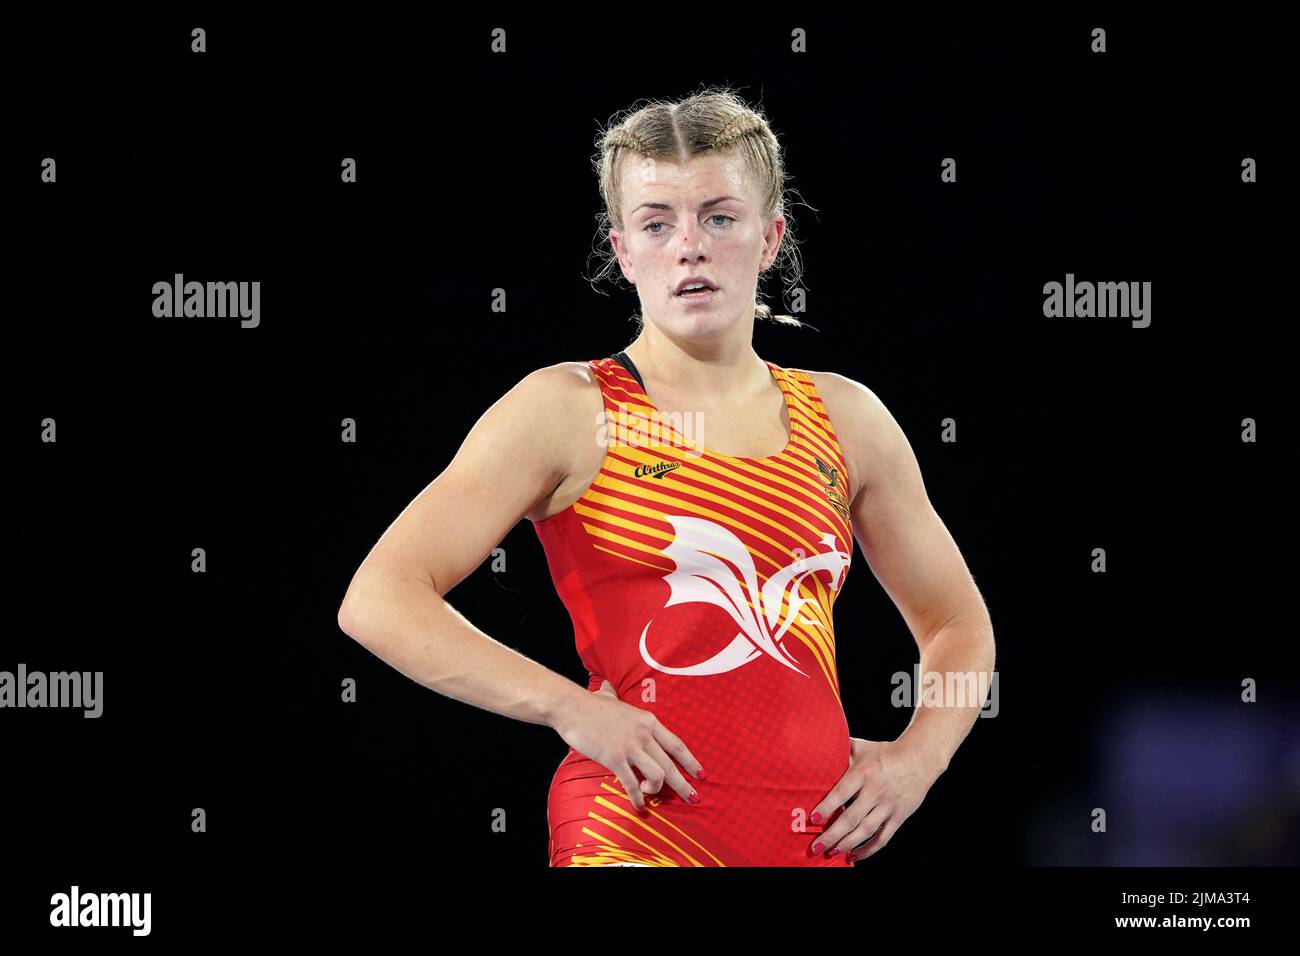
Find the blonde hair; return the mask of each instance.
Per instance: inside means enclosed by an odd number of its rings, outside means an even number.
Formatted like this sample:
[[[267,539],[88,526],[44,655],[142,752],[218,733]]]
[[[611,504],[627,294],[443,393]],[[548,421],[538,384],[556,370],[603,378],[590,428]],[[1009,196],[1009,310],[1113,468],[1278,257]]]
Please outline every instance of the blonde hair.
[[[598,139],[599,150],[594,159],[604,208],[599,217],[600,227],[598,242],[604,264],[594,279],[619,275],[618,259],[608,239],[611,228],[623,231],[621,174],[632,155],[684,164],[699,155],[737,150],[753,183],[758,187],[763,218],[785,213],[785,173],[780,144],[764,117],[727,88],[714,87],[676,101],[656,100],[614,119]],[[803,270],[788,219],[775,264],[782,273],[789,268],[788,288],[795,288]],[[755,317],[795,326],[805,324],[790,315],[777,315],[755,296]]]

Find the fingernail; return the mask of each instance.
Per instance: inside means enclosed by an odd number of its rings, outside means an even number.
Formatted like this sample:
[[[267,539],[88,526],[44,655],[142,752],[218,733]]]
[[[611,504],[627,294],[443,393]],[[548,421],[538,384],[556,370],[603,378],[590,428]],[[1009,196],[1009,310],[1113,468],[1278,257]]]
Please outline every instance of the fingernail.
[[[811,821],[815,824],[820,822],[822,818],[821,814],[818,812],[814,812],[811,817]]]
[[[701,767],[696,773],[697,779],[705,779],[705,771]]]
[[[837,847],[830,850],[827,855],[830,857],[832,857],[838,853],[839,849]]]
[[[821,852],[823,848],[823,844],[820,842],[816,842],[812,847],[812,853],[816,854]]]
[[[692,804],[696,804],[700,803],[700,799],[696,791],[692,790],[689,796],[689,799]]]

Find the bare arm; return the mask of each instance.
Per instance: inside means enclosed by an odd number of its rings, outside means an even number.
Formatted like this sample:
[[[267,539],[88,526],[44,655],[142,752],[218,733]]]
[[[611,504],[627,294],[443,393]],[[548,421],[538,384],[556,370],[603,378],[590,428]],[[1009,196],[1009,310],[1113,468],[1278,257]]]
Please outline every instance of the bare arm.
[[[548,726],[587,689],[524,656],[480,631],[448,604],[443,596],[480,564],[505,535],[536,504],[547,496],[568,473],[567,449],[573,444],[562,432],[574,427],[574,369],[563,364],[533,371],[490,407],[473,426],[451,463],[395,519],[356,571],[339,610],[338,623],[343,631],[410,678],[446,696],[512,718]]]
[[[848,458],[853,499],[851,509],[854,533],[873,572],[898,609],[918,645],[922,675],[983,675],[990,680],[996,653],[990,616],[959,549],[928,498],[915,454],[895,419],[870,389],[850,379],[830,373],[818,373],[830,386],[822,395]],[[962,706],[919,707],[899,740],[914,748],[935,776],[941,774],[977,719],[983,697]]]
[[[450,465],[401,512],[357,570],[337,615],[341,629],[406,676],[443,695],[504,716],[552,727],[568,745],[616,774],[637,810],[644,810],[645,795],[668,785],[687,801],[696,795],[677,765],[698,777],[701,767],[684,743],[650,712],[619,700],[608,680],[596,694],[529,659],[477,629],[445,601],[444,595],[480,564],[511,527],[548,496],[571,471],[583,440],[596,440],[598,422],[586,412],[599,399],[581,363],[566,363],[532,372],[486,411],[472,428]],[[575,398],[586,387],[586,405]]]

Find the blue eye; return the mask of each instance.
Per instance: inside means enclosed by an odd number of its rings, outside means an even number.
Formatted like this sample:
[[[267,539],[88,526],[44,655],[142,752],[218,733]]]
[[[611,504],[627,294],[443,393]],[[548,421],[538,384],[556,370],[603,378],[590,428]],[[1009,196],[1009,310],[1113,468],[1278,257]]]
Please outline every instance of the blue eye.
[[[717,228],[729,228],[730,224],[736,221],[734,217],[724,214],[713,214],[707,218],[711,220],[718,219],[723,219],[725,223],[717,223]],[[651,231],[651,227],[667,225],[662,221],[654,221],[643,227],[643,231],[656,236],[662,234],[662,231]]]

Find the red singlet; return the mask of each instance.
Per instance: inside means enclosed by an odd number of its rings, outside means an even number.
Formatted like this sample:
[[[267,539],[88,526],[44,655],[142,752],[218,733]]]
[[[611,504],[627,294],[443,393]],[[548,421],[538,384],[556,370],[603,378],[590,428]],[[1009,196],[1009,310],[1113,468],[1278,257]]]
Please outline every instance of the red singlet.
[[[785,397],[792,429],[787,447],[774,457],[744,459],[706,451],[680,420],[669,429],[632,373],[613,357],[590,361],[605,400],[606,457],[596,479],[571,507],[535,524],[557,590],[573,620],[577,647],[593,692],[608,678],[623,702],[652,711],[701,761],[706,780],[683,773],[702,800],[690,805],[667,785],[646,800],[649,817],[638,816],[617,776],[571,748],[553,776],[548,799],[549,855],[552,867],[637,863],[664,866],[845,866],[845,855],[811,854],[810,847],[837,816],[815,825],[807,818],[849,767],[849,733],[838,690],[832,608],[849,566],[853,541],[848,512],[846,466],[830,421],[809,373],[766,363]]]

